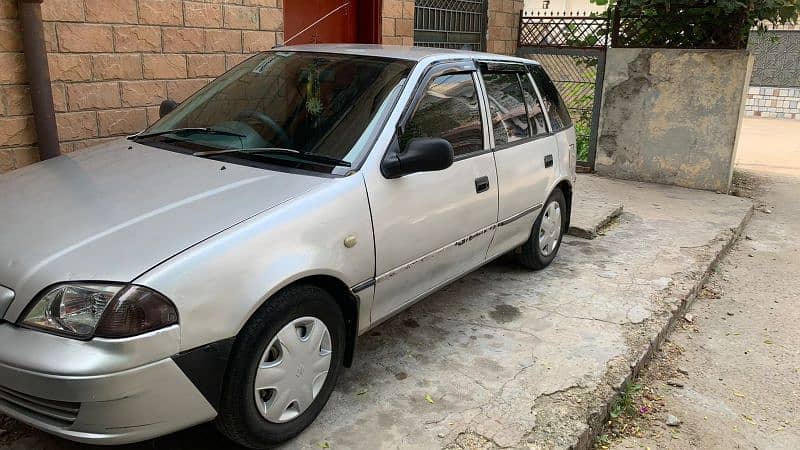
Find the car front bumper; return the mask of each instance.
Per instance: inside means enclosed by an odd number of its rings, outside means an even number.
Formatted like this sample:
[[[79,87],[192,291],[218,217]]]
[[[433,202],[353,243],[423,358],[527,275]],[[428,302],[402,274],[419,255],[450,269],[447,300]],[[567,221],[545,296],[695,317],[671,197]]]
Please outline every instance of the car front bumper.
[[[179,332],[176,326],[128,339],[79,341],[59,337],[2,323],[0,331],[0,412],[47,432],[77,442],[105,445],[132,443],[156,437],[211,420],[218,414],[170,356],[177,353]]]

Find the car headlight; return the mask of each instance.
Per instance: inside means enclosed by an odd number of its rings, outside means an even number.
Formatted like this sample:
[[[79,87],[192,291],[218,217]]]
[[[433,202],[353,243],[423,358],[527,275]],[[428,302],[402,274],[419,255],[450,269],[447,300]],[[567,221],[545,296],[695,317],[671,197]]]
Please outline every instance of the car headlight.
[[[26,311],[21,322],[23,326],[34,328],[64,336],[81,339],[89,339],[93,337],[118,338],[134,336],[178,323],[177,309],[168,299],[159,293],[143,286],[106,283],[65,283],[50,287],[41,293],[31,304]]]

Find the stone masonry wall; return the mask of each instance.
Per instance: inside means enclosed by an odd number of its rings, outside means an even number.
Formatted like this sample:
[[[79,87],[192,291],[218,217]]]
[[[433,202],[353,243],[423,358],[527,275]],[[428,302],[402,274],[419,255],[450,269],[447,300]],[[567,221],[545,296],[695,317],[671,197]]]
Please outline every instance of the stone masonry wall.
[[[382,17],[381,28],[383,44],[390,45],[413,45],[414,39],[414,0],[383,0],[382,9]]]
[[[46,0],[41,4],[61,149],[64,153],[100,143],[112,137],[137,132],[158,119],[158,105],[166,98],[181,101],[212,79],[256,52],[268,49],[283,40],[282,0],[207,0],[203,2],[176,0]],[[0,173],[37,161],[36,140],[26,79],[16,0],[0,0],[0,169]]]
[[[493,53],[512,55],[516,54],[517,46],[520,14],[524,6],[524,0],[488,0],[487,51]]]
[[[746,103],[745,115],[749,117],[759,117],[778,118],[800,120],[800,88],[750,87]]]
[[[17,2],[13,0],[0,0],[0,173],[38,161],[38,152],[31,146],[36,140],[33,121],[30,115],[31,109],[28,91],[25,85],[26,76],[23,61],[21,32],[17,17]],[[63,104],[63,97],[54,99]]]

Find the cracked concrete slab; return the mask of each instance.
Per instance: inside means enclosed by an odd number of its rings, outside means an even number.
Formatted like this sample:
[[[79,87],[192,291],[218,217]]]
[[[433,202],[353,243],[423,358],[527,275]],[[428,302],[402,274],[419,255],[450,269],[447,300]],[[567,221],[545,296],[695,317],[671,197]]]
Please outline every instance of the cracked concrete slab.
[[[344,376],[328,407],[311,427],[289,446],[312,448],[322,441],[339,448],[571,447],[587,445],[591,425],[602,417],[617,388],[628,378],[690,296],[751,213],[752,202],[740,198],[661,185],[617,181],[582,175],[576,188],[578,197],[590,190],[626,207],[617,224],[593,241],[567,237],[555,264],[541,272],[528,272],[509,260],[497,261],[442,290],[360,339],[356,364]]]
[[[594,178],[587,176],[580,177],[587,180],[584,187],[579,186],[579,195],[575,195],[573,201],[571,222],[568,234],[586,239],[595,239],[603,229],[610,224],[622,214],[624,206],[619,198],[609,197],[604,190],[592,188]]]
[[[568,236],[551,268],[538,272],[527,271],[508,258],[500,259],[454,283],[360,338],[354,366],[344,373],[329,403],[314,424],[284,448],[336,448],[369,449],[398,448],[550,448],[587,447],[620,386],[637,370],[666,332],[667,327],[701,285],[709,270],[749,216],[752,206],[749,200],[684,188],[579,176],[576,196],[601,193],[610,201],[625,205],[625,212],[597,239],[589,240]],[[189,430],[130,448],[162,448],[185,449],[224,448],[226,443],[206,426]],[[35,434],[16,443],[48,449],[74,448],[59,440]]]

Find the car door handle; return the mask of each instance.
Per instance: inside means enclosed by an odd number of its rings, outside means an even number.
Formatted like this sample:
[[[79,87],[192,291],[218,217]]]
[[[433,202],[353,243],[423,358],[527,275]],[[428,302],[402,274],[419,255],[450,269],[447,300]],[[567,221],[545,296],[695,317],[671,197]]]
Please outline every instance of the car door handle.
[[[544,158],[544,162],[545,168],[548,168],[553,166],[553,156],[551,155],[546,155]]]
[[[476,191],[477,193],[481,193],[489,190],[490,188],[490,183],[488,177],[489,176],[484,176],[475,179],[475,185]]]

